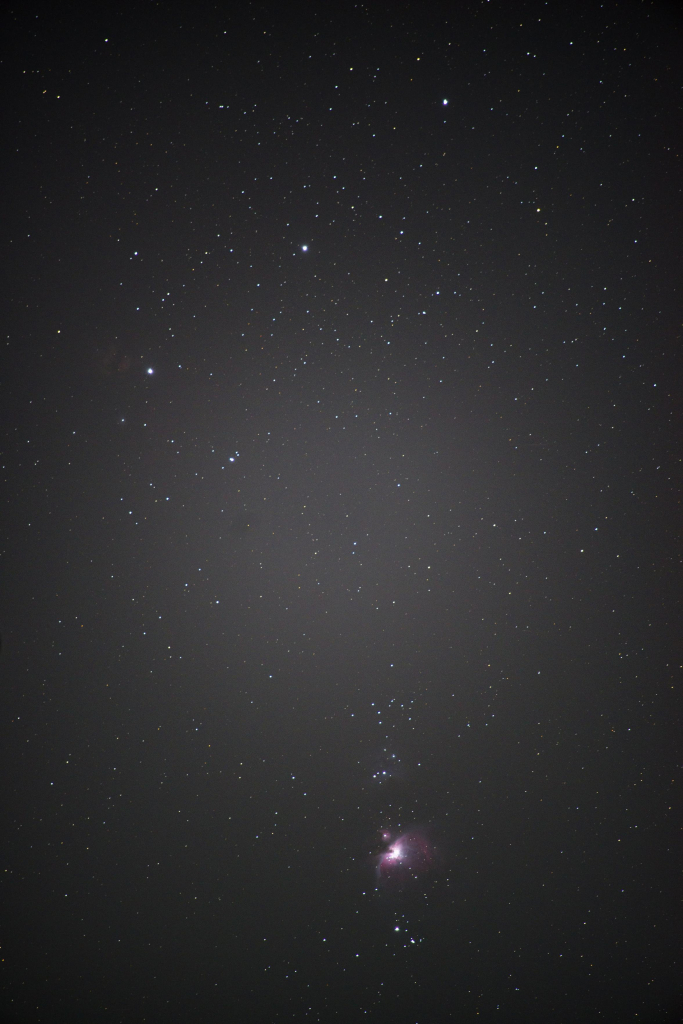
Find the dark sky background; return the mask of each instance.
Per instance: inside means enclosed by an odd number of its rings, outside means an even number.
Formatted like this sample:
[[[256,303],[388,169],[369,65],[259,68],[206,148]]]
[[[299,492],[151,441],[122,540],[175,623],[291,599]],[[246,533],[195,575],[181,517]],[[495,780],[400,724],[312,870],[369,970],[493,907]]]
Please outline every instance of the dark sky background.
[[[133,6],[16,5],[3,22],[2,313],[1,887],[0,1021],[18,1024],[359,1021],[429,1024],[443,1020],[543,1024],[679,1021],[681,984],[681,275],[682,15],[665,2],[183,5],[141,2]]]

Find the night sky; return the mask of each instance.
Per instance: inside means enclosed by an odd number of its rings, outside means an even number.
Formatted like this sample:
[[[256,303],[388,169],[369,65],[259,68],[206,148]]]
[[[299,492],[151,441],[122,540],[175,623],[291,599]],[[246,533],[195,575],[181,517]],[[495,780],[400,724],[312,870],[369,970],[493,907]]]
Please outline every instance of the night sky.
[[[683,1000],[681,973],[681,460],[683,372],[681,317],[683,15],[662,1],[183,5],[142,2],[129,6],[23,5],[3,15],[2,458],[0,1021],[4,1024],[269,1024],[274,1021],[547,1024],[678,1022]]]

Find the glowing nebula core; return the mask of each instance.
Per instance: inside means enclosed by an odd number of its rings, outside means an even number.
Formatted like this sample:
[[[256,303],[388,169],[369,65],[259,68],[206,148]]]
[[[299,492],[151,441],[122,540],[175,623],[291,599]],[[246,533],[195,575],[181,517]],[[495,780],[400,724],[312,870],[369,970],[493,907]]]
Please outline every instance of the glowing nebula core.
[[[434,864],[434,849],[425,835],[418,831],[412,831],[400,835],[386,850],[379,858],[378,867],[378,873],[380,880],[390,883],[403,884],[418,878],[430,870]]]

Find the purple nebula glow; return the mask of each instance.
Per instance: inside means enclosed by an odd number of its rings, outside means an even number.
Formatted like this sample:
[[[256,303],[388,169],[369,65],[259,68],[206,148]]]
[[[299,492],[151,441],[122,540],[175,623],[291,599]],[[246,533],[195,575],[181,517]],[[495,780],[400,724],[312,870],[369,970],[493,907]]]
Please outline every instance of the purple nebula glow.
[[[378,865],[378,877],[385,882],[403,884],[415,879],[429,871],[434,863],[434,852],[431,844],[425,835],[418,831],[410,831],[399,836],[380,857]]]

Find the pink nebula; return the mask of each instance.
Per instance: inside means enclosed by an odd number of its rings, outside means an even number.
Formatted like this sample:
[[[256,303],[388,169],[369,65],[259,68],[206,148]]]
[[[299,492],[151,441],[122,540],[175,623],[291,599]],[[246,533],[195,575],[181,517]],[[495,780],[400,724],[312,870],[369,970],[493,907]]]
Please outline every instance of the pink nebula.
[[[434,852],[431,844],[425,835],[418,831],[410,831],[399,836],[379,858],[378,871],[380,879],[387,882],[403,884],[417,878],[430,870],[434,863]]]

